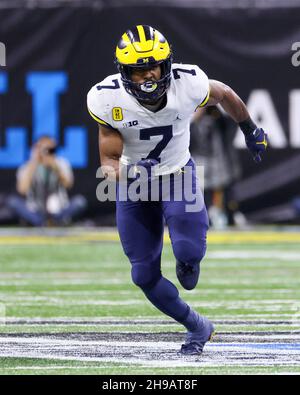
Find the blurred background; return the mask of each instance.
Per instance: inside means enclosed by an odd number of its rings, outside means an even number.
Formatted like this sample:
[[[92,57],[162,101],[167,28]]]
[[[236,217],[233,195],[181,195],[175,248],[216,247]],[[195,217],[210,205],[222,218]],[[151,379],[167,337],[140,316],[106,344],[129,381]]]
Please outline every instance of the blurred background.
[[[66,160],[73,170],[73,181],[69,193],[70,198],[81,197],[82,209],[73,222],[82,225],[108,226],[115,225],[114,203],[96,201],[96,190],[99,180],[95,176],[99,165],[97,124],[90,118],[86,108],[86,95],[91,86],[117,71],[114,62],[114,49],[119,38],[126,29],[138,24],[152,25],[164,34],[173,48],[175,62],[198,64],[210,78],[220,80],[232,87],[246,103],[253,119],[266,130],[270,138],[270,149],[260,165],[254,163],[244,145],[243,136],[234,123],[217,108],[208,109],[196,115],[191,127],[191,150],[197,162],[205,165],[206,200],[209,207],[212,225],[221,228],[228,225],[265,224],[300,224],[300,214],[300,129],[300,0],[247,1],[243,0],[161,0],[134,1],[58,0],[6,1],[0,2],[0,39],[1,45],[0,89],[0,225],[12,225],[21,223],[16,211],[20,190],[17,185],[17,172],[30,158],[32,147],[41,136],[50,136],[57,144],[55,155]]]

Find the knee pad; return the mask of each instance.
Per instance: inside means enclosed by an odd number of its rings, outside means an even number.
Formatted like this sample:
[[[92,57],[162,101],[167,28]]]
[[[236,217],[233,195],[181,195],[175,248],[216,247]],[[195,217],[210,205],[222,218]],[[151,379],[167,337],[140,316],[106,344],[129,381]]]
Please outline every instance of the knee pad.
[[[148,289],[154,286],[155,283],[160,279],[161,275],[160,270],[158,272],[152,265],[142,264],[134,264],[131,271],[132,280],[134,284],[143,289]]]
[[[206,252],[206,240],[198,240],[197,242],[193,242],[189,240],[179,240],[173,243],[173,251],[176,258],[178,260],[185,263],[192,264],[200,263],[204,256]]]

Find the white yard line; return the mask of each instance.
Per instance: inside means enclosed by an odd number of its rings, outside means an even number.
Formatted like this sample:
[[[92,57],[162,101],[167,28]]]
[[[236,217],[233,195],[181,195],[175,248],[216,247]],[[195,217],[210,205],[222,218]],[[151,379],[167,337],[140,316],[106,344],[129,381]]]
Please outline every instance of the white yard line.
[[[244,300],[235,300],[212,302],[205,300],[199,302],[187,297],[184,299],[194,307],[212,309],[225,308],[223,309],[234,310],[245,309],[252,310],[263,309],[269,311],[279,311],[288,309],[297,311],[300,308],[300,303],[298,299],[286,299]],[[122,306],[145,305],[146,301],[142,299],[114,300],[97,300],[93,299],[89,300],[88,299],[76,300],[68,300],[61,298],[47,298],[42,300],[44,307],[49,306],[86,306],[90,305],[109,306]],[[41,299],[29,298],[15,298],[9,299],[5,300],[0,299],[0,303],[4,304],[7,306],[15,305],[27,307],[32,306],[41,301]]]
[[[130,305],[144,305],[146,301],[140,300],[120,300],[116,301],[108,300],[92,300],[70,301],[62,299],[52,300],[50,301],[48,297],[48,301],[43,302],[43,306],[58,306],[56,305],[65,306],[72,306],[95,305],[111,306]],[[5,304],[9,306],[9,305],[13,305],[18,304],[18,306],[32,306],[38,302],[38,300],[33,300],[30,302],[27,301],[23,302],[20,300],[13,301],[6,301]]]
[[[121,290],[116,291],[114,290],[80,290],[80,294],[77,290],[63,290],[43,291],[39,292],[39,297],[43,298],[48,297],[53,297],[57,296],[64,297],[82,297],[86,295],[95,297],[100,296],[116,295],[121,296],[128,296],[132,297],[132,295],[140,296],[142,295],[141,291],[132,289],[127,291]],[[245,289],[222,289],[222,295],[252,295],[256,295],[262,292],[265,294],[276,294],[274,295],[283,294],[294,294],[296,293],[300,295],[300,289],[281,288],[271,289],[266,289],[260,290],[256,288],[249,288]],[[26,291],[22,290],[22,291],[17,292],[16,297],[15,295],[11,295],[6,292],[0,292],[0,298],[27,297],[37,297],[32,295],[32,290]],[[214,289],[200,289],[197,288],[192,291],[193,295],[197,294],[202,295],[220,295],[220,290]]]
[[[108,369],[107,365],[101,366],[100,364],[95,366],[87,365],[83,365],[69,366],[65,365],[59,366],[61,365],[56,366],[51,365],[37,366],[25,366],[9,367],[1,368],[1,364],[0,367],[0,373],[2,369],[3,370],[12,370],[10,371],[19,370],[57,370],[67,370],[72,369],[76,370],[81,369]],[[126,365],[123,366],[126,367]]]
[[[15,317],[7,317],[6,322],[8,324],[18,324],[22,325],[24,323],[38,324],[45,321],[53,323],[65,322],[66,324],[76,322],[83,325],[87,322],[96,322],[100,324],[108,322],[117,324],[140,325],[181,325],[174,321],[166,319],[161,319],[156,316],[143,317],[134,319],[127,319],[123,317],[109,316],[103,317],[66,317],[62,316],[56,317]],[[221,322],[225,324],[232,324],[233,322],[240,321],[244,326],[253,321],[257,322],[262,321],[266,322],[273,321],[271,322],[291,321],[295,323],[299,320],[300,322],[300,314],[297,315],[298,320],[294,320],[294,315],[288,314],[260,314],[258,315],[219,315],[213,322]]]
[[[300,336],[278,337],[279,343],[253,343],[254,339],[251,337],[252,343],[208,343],[203,354],[198,357],[183,357],[177,354],[180,344],[173,342],[115,341],[81,341],[70,339],[66,340],[43,338],[23,338],[18,336],[11,338],[0,338],[1,349],[0,356],[5,357],[14,357],[39,358],[57,360],[88,361],[98,362],[136,364],[140,366],[171,367],[191,366],[200,367],[207,366],[281,366],[285,365],[300,366],[300,343],[283,345],[283,340],[300,340]],[[277,338],[273,335],[268,337],[268,340]],[[250,340],[244,334],[243,340]]]
[[[8,280],[2,281],[0,279],[0,286],[30,286],[41,285],[45,287],[47,285],[59,285],[63,286],[86,285],[133,285],[129,280],[114,278],[116,279],[109,278],[105,279],[101,278],[101,274],[100,272],[98,277],[92,276],[86,279],[75,278],[63,279],[61,277],[55,278],[38,278],[34,275],[26,281],[26,279],[9,281]]]
[[[293,252],[282,250],[273,250],[273,249],[265,251],[255,250],[231,250],[225,249],[221,251],[215,251],[207,252],[206,257],[208,259],[228,260],[233,259],[247,259],[247,260],[251,258],[256,259],[267,259],[274,262],[280,260],[287,260],[292,261],[294,260],[300,262],[300,252],[296,251],[297,252]]]

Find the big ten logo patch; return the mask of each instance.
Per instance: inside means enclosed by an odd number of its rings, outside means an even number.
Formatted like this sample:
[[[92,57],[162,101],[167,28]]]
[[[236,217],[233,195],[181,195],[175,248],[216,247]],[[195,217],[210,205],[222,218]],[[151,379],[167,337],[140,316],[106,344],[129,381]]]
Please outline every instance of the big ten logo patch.
[[[123,120],[123,116],[122,109],[119,107],[114,107],[112,110],[112,114],[114,122],[115,121],[121,121]]]

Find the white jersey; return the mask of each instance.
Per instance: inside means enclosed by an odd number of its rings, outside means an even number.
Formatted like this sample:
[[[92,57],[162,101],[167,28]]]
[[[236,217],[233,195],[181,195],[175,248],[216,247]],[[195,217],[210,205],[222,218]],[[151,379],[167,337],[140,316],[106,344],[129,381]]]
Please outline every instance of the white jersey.
[[[161,110],[154,112],[142,106],[134,97],[127,93],[122,83],[120,74],[110,75],[101,82],[92,87],[87,96],[87,104],[90,114],[97,122],[120,132],[123,139],[123,151],[120,160],[122,164],[134,164],[145,158],[158,158],[160,163],[156,169],[156,175],[160,175],[172,173],[178,170],[186,164],[190,158],[189,146],[190,140],[190,120],[197,107],[205,105],[209,97],[209,84],[207,75],[196,65],[178,64],[172,64],[171,82],[167,92],[167,104]]]

